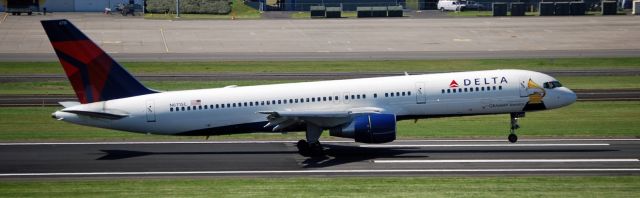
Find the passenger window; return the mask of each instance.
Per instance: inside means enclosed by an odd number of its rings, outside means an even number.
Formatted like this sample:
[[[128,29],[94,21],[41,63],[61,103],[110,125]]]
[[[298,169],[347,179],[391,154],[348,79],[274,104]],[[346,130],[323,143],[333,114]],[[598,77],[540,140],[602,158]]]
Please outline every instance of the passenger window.
[[[185,111],[185,107],[181,107],[181,111]]]
[[[493,86],[493,90],[496,90],[496,86]]]
[[[173,107],[171,107],[170,110],[170,112],[173,112]]]
[[[358,96],[355,98],[360,99],[360,95],[356,95]]]
[[[477,87],[476,86],[475,91],[479,91],[479,88]]]
[[[308,98],[306,98],[306,102],[309,102],[311,100]]]
[[[321,100],[321,98],[319,97],[317,97],[317,101],[320,102]]]
[[[408,96],[411,96],[411,91],[408,91]]]
[[[469,91],[472,92],[474,91],[474,88],[469,88]]]
[[[361,95],[363,96],[363,99],[366,99],[366,94]]]
[[[502,90],[502,86],[499,86],[499,90]]]
[[[396,92],[396,96],[400,97],[398,96],[400,96],[400,92]]]
[[[393,92],[390,94],[392,98],[393,96],[394,98],[394,93]]]
[[[481,87],[481,91],[484,91],[485,88],[483,87]]]
[[[456,89],[453,89],[453,93],[456,93]]]
[[[327,98],[329,99],[327,100],[332,101],[332,97],[331,96]]]
[[[278,104],[282,104],[282,100],[278,100]]]
[[[323,97],[323,101],[326,101],[327,100],[326,97]]]
[[[385,97],[388,97],[388,93],[385,93]]]
[[[464,92],[468,92],[468,88],[464,88]]]
[[[447,89],[447,93],[451,93],[451,89]]]
[[[377,98],[377,93],[374,93],[374,98]]]
[[[204,109],[208,109],[208,106],[206,105],[204,105]]]
[[[294,99],[296,100],[293,102],[298,103],[298,99]]]
[[[290,104],[293,103],[293,99],[289,99],[289,102]]]
[[[355,95],[351,95],[351,99],[355,99]]]
[[[191,109],[190,105],[189,107],[188,105],[187,110],[190,111]]]
[[[402,92],[402,96],[405,96],[406,93],[404,92]]]
[[[458,88],[458,92],[461,93],[462,93],[462,88]]]
[[[340,99],[338,98],[340,97],[336,96],[334,98],[336,101]]]
[[[445,93],[445,90],[443,89],[440,91],[443,93]]]
[[[491,87],[489,86],[487,86],[486,90],[489,91],[491,90]]]

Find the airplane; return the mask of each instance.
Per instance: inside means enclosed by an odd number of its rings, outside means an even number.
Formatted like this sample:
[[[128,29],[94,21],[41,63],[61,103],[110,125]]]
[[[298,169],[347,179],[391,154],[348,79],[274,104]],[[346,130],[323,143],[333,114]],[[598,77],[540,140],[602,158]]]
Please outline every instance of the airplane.
[[[570,105],[577,100],[576,94],[549,75],[533,71],[511,69],[412,75],[405,74],[397,76],[249,86],[231,86],[220,88],[162,92],[147,88],[85,35],[68,20],[41,20],[45,31],[74,90],[79,101],[60,102],[64,108],[51,114],[53,118],[75,124],[139,133],[184,136],[206,136],[241,133],[305,131],[306,138],[297,142],[298,152],[304,156],[323,156],[324,151],[319,139],[323,131],[327,130],[331,136],[349,138],[361,143],[385,143],[395,141],[398,121],[445,117],[498,114],[510,114],[510,133],[507,140],[514,144],[517,140],[516,130],[520,127],[517,121],[527,112],[554,109]]]

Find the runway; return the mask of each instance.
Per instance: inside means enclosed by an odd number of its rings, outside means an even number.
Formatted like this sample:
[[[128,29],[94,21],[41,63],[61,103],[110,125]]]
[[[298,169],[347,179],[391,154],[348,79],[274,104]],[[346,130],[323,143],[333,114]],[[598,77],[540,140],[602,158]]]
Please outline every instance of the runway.
[[[348,141],[324,141],[327,157],[311,158],[298,155],[293,141],[169,142],[104,142],[56,143],[0,143],[0,179],[14,178],[32,178],[159,177],[234,176],[333,176],[356,175],[378,176],[399,175],[640,175],[640,139],[523,139],[514,145],[502,140],[407,140],[386,144],[371,145],[355,143]]]

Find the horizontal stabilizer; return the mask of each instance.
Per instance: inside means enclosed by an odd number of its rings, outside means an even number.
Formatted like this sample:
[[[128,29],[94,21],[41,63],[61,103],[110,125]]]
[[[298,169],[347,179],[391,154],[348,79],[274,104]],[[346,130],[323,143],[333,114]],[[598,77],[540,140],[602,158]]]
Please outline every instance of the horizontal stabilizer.
[[[71,113],[79,115],[87,116],[97,118],[108,119],[112,120],[116,120],[130,116],[127,114],[116,113],[108,112],[99,112],[91,111],[71,110],[63,110],[63,112]]]
[[[81,104],[80,102],[74,101],[61,101],[63,102],[59,102],[59,104],[66,108],[76,106]]]

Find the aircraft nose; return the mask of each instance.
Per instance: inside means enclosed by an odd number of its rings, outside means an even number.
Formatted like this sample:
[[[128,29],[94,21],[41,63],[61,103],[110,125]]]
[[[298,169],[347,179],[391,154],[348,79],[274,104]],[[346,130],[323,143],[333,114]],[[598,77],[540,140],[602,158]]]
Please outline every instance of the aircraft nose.
[[[573,103],[577,100],[577,95],[571,90],[565,87],[561,87],[552,90],[553,95],[555,96],[551,105],[549,106],[552,108],[557,108],[567,106]]]
[[[570,104],[574,103],[577,99],[577,97],[576,93],[571,90],[567,88],[566,91],[564,98],[566,98],[565,100],[567,101],[567,105]]]

